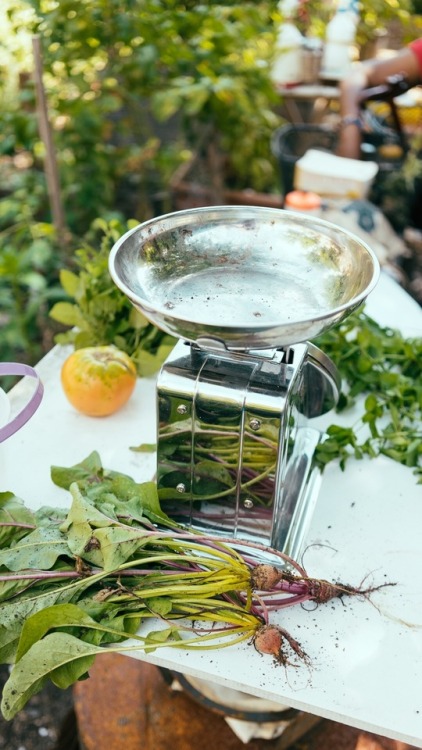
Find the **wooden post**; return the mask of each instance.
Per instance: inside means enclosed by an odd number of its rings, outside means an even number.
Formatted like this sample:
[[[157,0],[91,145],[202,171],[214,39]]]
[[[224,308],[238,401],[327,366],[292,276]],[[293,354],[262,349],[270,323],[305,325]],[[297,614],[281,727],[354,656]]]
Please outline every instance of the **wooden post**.
[[[45,171],[53,224],[56,230],[59,244],[63,251],[66,245],[67,232],[62,203],[58,168],[55,149],[49,120],[47,103],[43,81],[43,67],[40,36],[33,36],[32,41],[34,60],[34,77],[36,92],[38,124],[40,136],[45,148]]]

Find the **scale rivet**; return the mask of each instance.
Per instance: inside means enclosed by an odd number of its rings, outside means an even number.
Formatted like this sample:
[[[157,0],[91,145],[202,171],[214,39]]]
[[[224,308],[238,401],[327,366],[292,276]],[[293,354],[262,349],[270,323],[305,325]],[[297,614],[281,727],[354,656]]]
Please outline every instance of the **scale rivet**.
[[[183,493],[186,491],[186,487],[184,483],[178,483],[176,487],[177,492],[182,493]]]
[[[249,498],[249,497],[245,499],[243,504],[245,508],[250,509],[252,508],[254,504],[251,498]]]
[[[182,404],[180,404],[177,408],[177,412],[180,414],[185,414],[187,413],[187,409],[186,405]]]
[[[251,429],[255,431],[259,429],[261,425],[261,421],[255,418],[252,418],[249,423]]]

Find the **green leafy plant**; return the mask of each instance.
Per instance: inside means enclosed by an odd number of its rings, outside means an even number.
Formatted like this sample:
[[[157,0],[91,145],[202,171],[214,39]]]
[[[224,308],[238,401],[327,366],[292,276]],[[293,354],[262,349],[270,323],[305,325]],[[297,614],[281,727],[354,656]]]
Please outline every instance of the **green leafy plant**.
[[[106,221],[99,219],[93,223],[90,238],[96,242],[90,245],[87,239],[75,252],[75,270],[61,269],[60,280],[63,288],[70,299],[56,303],[50,311],[50,317],[64,326],[71,327],[68,331],[57,334],[55,341],[60,344],[72,344],[77,348],[89,346],[113,344],[130,355],[135,363],[140,375],[149,375],[158,369],[174,345],[174,339],[164,333],[146,320],[142,314],[138,312],[113,282],[108,271],[108,258],[112,244],[128,229],[138,223],[129,221],[126,226],[117,220]]]
[[[327,429],[327,439],[317,447],[316,460],[322,468],[334,459],[339,460],[343,469],[350,456],[360,459],[364,456],[373,457],[384,455],[412,468],[422,482],[422,338],[406,339],[397,331],[381,326],[363,312],[356,312],[340,325],[323,335],[318,343],[336,364],[343,379],[344,386],[338,406],[338,412],[344,412],[354,404],[357,398],[364,398],[363,414],[351,428],[333,424]]]

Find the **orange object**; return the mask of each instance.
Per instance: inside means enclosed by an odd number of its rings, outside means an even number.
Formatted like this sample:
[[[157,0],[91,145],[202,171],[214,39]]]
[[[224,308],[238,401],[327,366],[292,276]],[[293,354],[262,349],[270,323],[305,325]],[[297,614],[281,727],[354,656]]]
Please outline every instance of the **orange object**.
[[[61,382],[65,395],[74,408],[86,415],[99,417],[110,415],[122,407],[129,399],[135,387],[137,376],[136,368],[129,355],[113,346],[100,346],[96,347],[87,347],[75,350],[64,362],[61,372]]]
[[[321,199],[319,195],[310,191],[295,190],[290,192],[285,196],[284,207],[286,209],[300,211],[311,211],[319,209],[321,205]]]

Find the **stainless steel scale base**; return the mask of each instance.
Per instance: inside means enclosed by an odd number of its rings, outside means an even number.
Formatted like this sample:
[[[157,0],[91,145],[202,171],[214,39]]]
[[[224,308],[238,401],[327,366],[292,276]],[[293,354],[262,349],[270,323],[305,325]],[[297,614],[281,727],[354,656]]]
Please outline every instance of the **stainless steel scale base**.
[[[210,351],[179,341],[163,367],[157,382],[158,408],[158,440],[157,483],[162,508],[177,521],[209,532],[254,540],[281,550],[293,557],[298,553],[312,515],[319,485],[319,471],[312,465],[315,448],[322,436],[311,420],[332,408],[338,399],[339,378],[331,361],[312,344],[298,344],[289,348],[238,353],[221,350]]]

